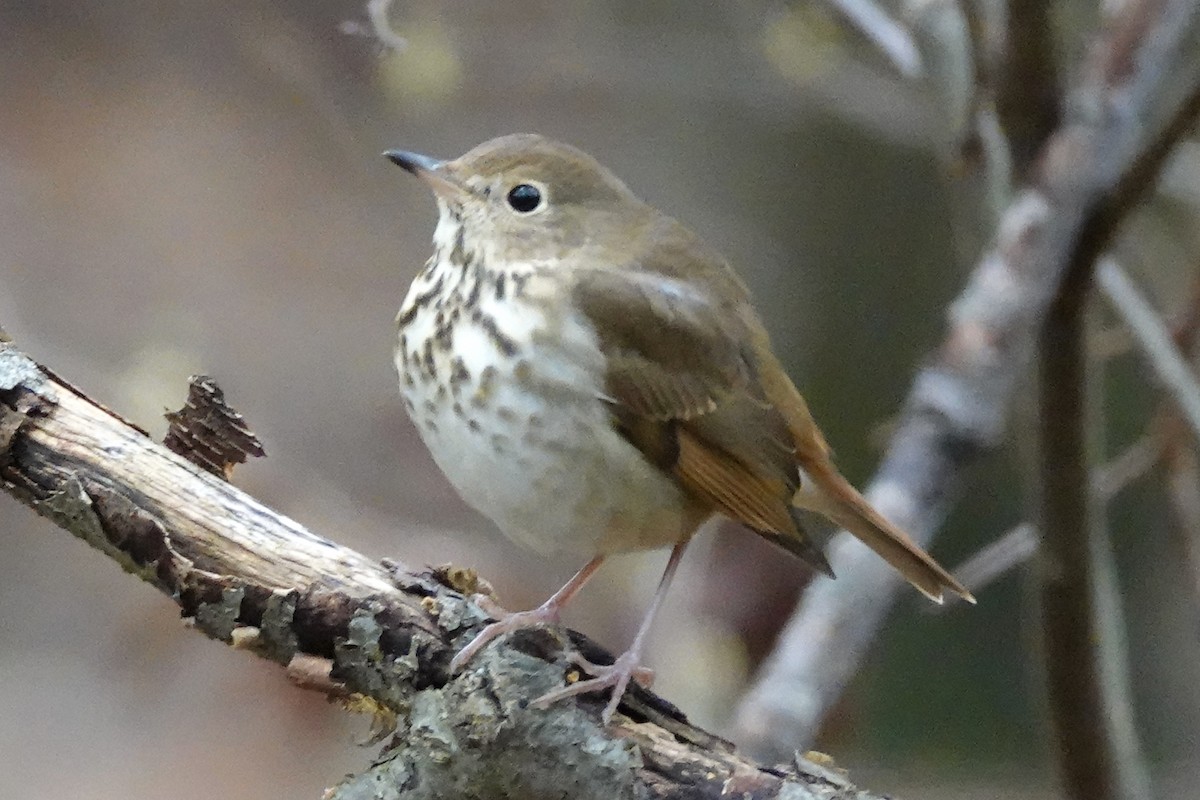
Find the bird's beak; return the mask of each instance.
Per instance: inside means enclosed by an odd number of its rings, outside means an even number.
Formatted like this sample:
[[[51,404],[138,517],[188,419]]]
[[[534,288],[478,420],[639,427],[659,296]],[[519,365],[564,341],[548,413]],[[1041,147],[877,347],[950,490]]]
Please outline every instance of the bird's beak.
[[[435,194],[447,200],[457,200],[470,191],[448,168],[447,163],[419,153],[400,150],[387,150],[382,155],[398,166],[417,177],[427,184]]]

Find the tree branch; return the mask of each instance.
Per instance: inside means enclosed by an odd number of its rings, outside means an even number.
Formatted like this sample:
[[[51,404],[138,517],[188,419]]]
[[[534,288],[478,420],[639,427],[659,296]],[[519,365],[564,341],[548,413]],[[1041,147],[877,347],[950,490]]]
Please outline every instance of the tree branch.
[[[283,665],[298,684],[364,705],[397,728],[373,766],[325,794],[329,800],[456,797],[599,798],[737,796],[872,800],[835,774],[789,757],[787,766],[767,768],[740,756],[731,745],[689,724],[671,704],[637,687],[628,693],[612,726],[599,725],[600,698],[584,698],[535,712],[525,702],[571,678],[560,631],[525,632],[488,648],[459,676],[448,675],[449,657],[486,621],[484,613],[458,590],[475,591],[472,572],[448,569],[417,571],[381,564],[314,534],[269,509],[214,475],[149,440],[145,434],[39,366],[9,343],[0,340],[0,478],[6,491],[172,597],[195,627],[212,637]],[[612,658],[584,637],[568,631],[569,639],[592,661]]]
[[[950,328],[942,344],[916,376],[898,426],[867,495],[877,508],[922,543],[928,543],[957,495],[966,469],[1002,439],[1014,390],[1031,361],[1034,342],[1061,281],[1073,264],[1093,262],[1108,244],[1119,220],[1150,186],[1165,155],[1200,106],[1200,68],[1194,59],[1198,5],[1190,0],[1131,3],[1125,14],[1099,37],[1087,69],[1073,93],[1063,122],[1043,148],[1029,185],[1017,195],[1002,216],[991,250],[983,256],[962,293],[949,308]],[[737,736],[762,758],[775,757],[812,741],[822,718],[852,676],[891,603],[898,581],[884,565],[845,537],[838,538],[830,556],[839,580],[813,583],[737,712]]]
[[[832,6],[849,22],[874,44],[879,51],[884,54],[902,76],[911,79],[921,77],[924,72],[922,58],[911,33],[874,0],[825,0]]]
[[[1007,3],[1002,64],[998,65],[995,89],[997,112],[1006,135],[1012,163],[1020,166],[1012,178],[1018,181],[1025,179],[1025,168],[1033,163],[1046,138],[1059,124],[1061,95],[1058,64],[1054,48],[1053,4],[1040,0],[1011,0]]]
[[[1177,528],[1182,552],[1194,591],[1193,601],[1200,600],[1200,462],[1195,449],[1195,440],[1182,436],[1169,441],[1165,450],[1166,474],[1166,483]]]
[[[1041,538],[1035,563],[1041,615],[1040,633],[1054,741],[1067,795],[1078,800],[1107,800],[1149,798],[1150,790],[1129,696],[1124,625],[1103,507],[1092,487],[1091,453],[1094,449],[1089,432],[1096,416],[1091,411],[1086,336],[1091,269],[1081,268],[1070,271],[1045,321],[1039,351],[1039,466],[1037,483]]]
[[[367,12],[371,25],[372,30],[379,41],[392,51],[403,52],[408,46],[407,40],[395,30],[390,21],[391,6],[394,0],[367,0]]]
[[[1200,384],[1180,349],[1176,346],[1170,331],[1156,310],[1140,292],[1118,263],[1112,259],[1102,259],[1097,269],[1097,285],[1132,334],[1166,392],[1190,427],[1195,438],[1200,439]]]

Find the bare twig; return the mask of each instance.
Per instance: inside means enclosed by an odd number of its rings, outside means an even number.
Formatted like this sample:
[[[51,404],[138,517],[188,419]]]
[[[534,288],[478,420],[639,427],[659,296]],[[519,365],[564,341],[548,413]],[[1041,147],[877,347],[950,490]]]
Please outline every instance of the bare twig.
[[[1086,346],[1086,321],[1091,271],[1081,266],[1071,271],[1047,317],[1039,353],[1039,477],[1037,482],[1041,537],[1036,563],[1041,615],[1040,632],[1054,743],[1067,794],[1076,800],[1132,800],[1149,797],[1149,780],[1137,735],[1129,689],[1124,627],[1103,505],[1091,489],[1090,432],[1093,427]]]
[[[1193,432],[1191,436],[1179,416],[1176,406],[1172,405],[1162,410],[1164,433],[1161,438],[1163,444],[1170,504],[1176,518],[1179,536],[1195,590],[1195,599],[1200,604],[1200,457],[1196,454],[1200,440]],[[1193,281],[1192,295],[1178,319],[1171,327],[1171,340],[1188,356],[1193,355],[1200,332],[1200,278]]]
[[[1172,323],[1170,332],[1171,338],[1175,345],[1189,355],[1194,355],[1197,336],[1200,332],[1200,272],[1193,278],[1191,291],[1187,302]]]
[[[950,309],[950,331],[929,365],[918,372],[899,425],[867,495],[879,509],[923,543],[929,541],[958,490],[963,471],[1002,438],[1010,399],[1031,358],[1035,336],[1064,275],[1076,264],[1091,264],[1109,243],[1122,213],[1143,196],[1162,160],[1158,155],[1193,110],[1192,97],[1176,91],[1181,81],[1190,91],[1200,85],[1200,72],[1185,44],[1196,37],[1197,5],[1189,0],[1167,0],[1162,6],[1134,8],[1152,21],[1124,19],[1104,35],[1073,96],[1066,119],[1044,147],[1030,186],[1019,193],[1004,213],[993,247],[981,260],[964,291]],[[889,606],[897,584],[886,568],[843,537],[835,543],[830,559],[840,579],[812,584],[737,712],[737,733],[761,755],[775,759],[812,741],[822,717],[855,670]],[[1139,26],[1144,35],[1130,39],[1124,31]]]
[[[1166,454],[1168,490],[1170,494],[1171,506],[1176,518],[1182,550],[1189,566],[1196,599],[1200,600],[1200,460],[1197,456],[1194,440],[1183,443],[1175,440],[1168,446]]]
[[[975,135],[983,156],[983,166],[987,192],[987,202],[997,222],[1012,199],[1014,168],[1013,157],[998,114],[994,107],[985,103],[977,108],[975,122]]]
[[[1013,569],[1027,562],[1037,553],[1039,536],[1033,523],[1025,522],[1018,525],[978,551],[951,571],[977,597],[981,596],[983,589]],[[1120,453],[1092,473],[1091,483],[1097,502],[1108,503],[1123,489],[1145,474],[1162,459],[1166,442],[1155,425],[1155,430],[1146,433]],[[958,606],[957,598],[950,597],[944,605],[923,605],[923,610],[930,614],[938,614]]]
[[[1015,567],[1029,560],[1037,550],[1038,537],[1036,528],[1030,523],[1021,523],[982,549],[955,569],[954,573],[977,598],[981,590]],[[940,613],[950,605],[928,606],[930,613]]]
[[[1158,409],[1144,433],[1115,456],[1091,471],[1091,487],[1098,502],[1110,503],[1122,490],[1149,473],[1154,466],[1166,459],[1172,499],[1188,542],[1187,552],[1200,554],[1200,525],[1189,527],[1190,522],[1200,519],[1189,506],[1195,505],[1179,487],[1189,481],[1189,467],[1195,463],[1193,444],[1200,439],[1193,424],[1191,435],[1180,438],[1172,431],[1184,423],[1173,404]],[[1101,260],[1097,271],[1098,283],[1105,294],[1114,293],[1106,285],[1105,275],[1110,267],[1118,271],[1115,289],[1121,305],[1130,305],[1130,311],[1121,314],[1126,325],[1108,332],[1107,340],[1115,339],[1118,333],[1126,341],[1130,329],[1143,328],[1136,340],[1147,340],[1142,349],[1160,352],[1164,360],[1178,362],[1170,370],[1184,370],[1184,380],[1197,384],[1186,359],[1194,348],[1196,334],[1200,327],[1200,279],[1194,282],[1192,296],[1169,325],[1165,324],[1113,259],[1108,257]],[[1021,523],[954,568],[953,572],[977,597],[986,586],[1032,558],[1037,550],[1037,535],[1032,523]],[[1105,360],[1130,349],[1107,341],[1099,349],[1092,333],[1088,354]],[[938,614],[958,606],[953,597],[946,605],[924,607],[925,613]],[[1192,545],[1191,536],[1196,536],[1197,544]]]
[[[1190,366],[1173,341],[1171,333],[1154,307],[1142,295],[1121,267],[1111,257],[1100,260],[1097,269],[1097,286],[1131,331],[1157,377],[1190,426],[1194,436],[1200,438],[1200,384]]]
[[[546,711],[530,709],[526,701],[561,683],[570,667],[563,657],[564,635],[590,660],[607,658],[603,651],[577,633],[555,630],[504,640],[480,653],[467,671],[452,677],[447,668],[452,652],[478,630],[487,617],[456,589],[478,582],[453,570],[413,571],[377,563],[321,537],[270,510],[226,482],[149,440],[144,434],[50,374],[10,344],[0,342],[0,482],[6,491],[171,596],[194,626],[210,636],[284,666],[295,682],[354,704],[397,726],[395,734],[373,766],[325,793],[328,800],[424,800],[452,796],[546,798],[684,798],[725,796],[773,798],[871,800],[871,796],[799,767],[762,767],[735,752],[730,744],[690,725],[672,705],[635,686],[611,726],[599,725],[600,698],[559,703]]]
[[[1018,181],[1023,180],[1046,139],[1059,123],[1061,95],[1058,66],[1053,44],[1054,26],[1051,19],[1054,4],[1039,0],[1008,0],[1003,62],[998,66],[995,89],[998,114],[1006,134],[1016,171],[1012,177]]]
[[[1106,503],[1112,500],[1119,492],[1139,478],[1145,475],[1161,460],[1164,450],[1164,440],[1159,429],[1161,425],[1156,425],[1152,422],[1149,430],[1121,452],[1099,467],[1092,470],[1091,478],[1092,490],[1097,500]]]
[[[903,25],[873,0],[826,0],[878,48],[904,78],[912,79],[920,77],[924,71],[921,55],[911,34]]]
[[[1107,505],[1125,488],[1148,473],[1165,458],[1168,466],[1172,500],[1184,530],[1200,532],[1200,525],[1189,527],[1189,523],[1200,518],[1190,506],[1197,505],[1179,486],[1187,484],[1190,467],[1194,464],[1193,443],[1200,439],[1193,424],[1190,436],[1176,436],[1173,429],[1184,424],[1174,403],[1161,408],[1153,417],[1146,431],[1117,455],[1091,471],[1091,487],[1097,501]],[[1122,270],[1116,288],[1121,303],[1140,307],[1122,315],[1129,327],[1142,327],[1146,332],[1137,338],[1151,340],[1144,348],[1161,352],[1166,361],[1176,360],[1186,375],[1186,379],[1195,382],[1187,363],[1187,354],[1192,348],[1200,314],[1200,294],[1193,298],[1169,326],[1163,323],[1154,310],[1132,285]],[[979,551],[952,571],[977,597],[983,588],[1031,558],[1037,550],[1037,530],[1029,523],[1022,523]],[[1109,257],[1100,262],[1097,278],[1105,294],[1112,293],[1105,285],[1105,275],[1109,267],[1119,270],[1119,265]],[[951,597],[947,605],[926,607],[926,613],[941,613],[957,605]],[[1094,343],[1088,349],[1094,356]]]
[[[408,46],[408,41],[395,30],[390,21],[390,13],[393,0],[367,0],[367,11],[373,32],[380,42],[386,47],[397,52],[405,50]]]

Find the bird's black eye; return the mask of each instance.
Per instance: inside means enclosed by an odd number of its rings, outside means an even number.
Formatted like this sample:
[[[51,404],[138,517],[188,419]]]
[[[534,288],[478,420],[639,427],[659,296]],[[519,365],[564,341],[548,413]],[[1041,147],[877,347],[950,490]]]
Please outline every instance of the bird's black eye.
[[[542,203],[542,194],[538,188],[529,184],[519,184],[511,189],[507,195],[507,202],[513,210],[523,214],[535,211]]]

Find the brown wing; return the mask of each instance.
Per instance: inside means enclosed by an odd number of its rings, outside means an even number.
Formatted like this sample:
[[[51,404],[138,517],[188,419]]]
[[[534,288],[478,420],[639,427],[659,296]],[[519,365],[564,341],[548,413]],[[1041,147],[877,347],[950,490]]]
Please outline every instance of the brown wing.
[[[653,463],[673,474],[692,495],[831,575],[820,547],[801,527],[795,505],[814,511],[844,527],[878,553],[926,595],[939,602],[947,589],[973,601],[969,592],[897,527],[877,513],[834,467],[828,447],[805,402],[771,352],[767,335],[753,310],[745,288],[722,257],[673,220],[639,206],[639,216],[622,231],[636,230],[629,241],[608,242],[636,252],[637,258],[612,268],[572,269],[575,303],[594,324],[607,360],[606,382],[616,427]],[[808,479],[800,488],[801,468]]]
[[[819,550],[802,531],[791,501],[800,483],[790,425],[764,394],[753,344],[758,333],[740,307],[747,302],[741,284],[728,274],[726,306],[715,299],[711,281],[677,279],[649,258],[630,270],[577,270],[573,301],[596,327],[607,360],[606,393],[612,399],[615,425],[649,460],[671,473],[694,496],[828,573],[829,568]],[[709,269],[728,269],[720,262]]]

